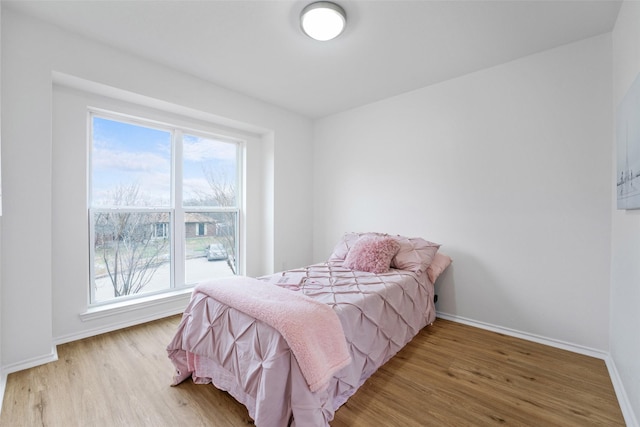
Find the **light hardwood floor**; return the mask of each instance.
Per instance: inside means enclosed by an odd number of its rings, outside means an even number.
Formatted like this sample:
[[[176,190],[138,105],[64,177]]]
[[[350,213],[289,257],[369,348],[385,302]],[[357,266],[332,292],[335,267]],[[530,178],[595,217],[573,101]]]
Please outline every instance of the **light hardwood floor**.
[[[604,361],[444,320],[438,319],[434,324],[425,328],[399,353],[367,381],[350,400],[337,411],[331,427],[412,426],[480,426],[487,425],[554,426],[625,425]],[[179,316],[166,319],[59,346],[59,361],[9,375],[0,420],[0,426],[92,426],[245,426],[252,423],[245,408],[227,394],[210,385],[194,385],[189,379],[175,388],[169,386],[173,370],[164,350],[179,323]]]

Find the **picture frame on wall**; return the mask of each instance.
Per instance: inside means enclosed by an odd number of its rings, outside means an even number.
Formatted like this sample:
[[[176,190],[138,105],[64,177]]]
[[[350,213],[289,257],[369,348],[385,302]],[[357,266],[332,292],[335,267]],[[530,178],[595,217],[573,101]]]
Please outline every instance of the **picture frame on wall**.
[[[617,166],[616,181],[616,189],[617,209],[640,209],[640,74],[638,74],[619,105],[616,116],[616,162]]]

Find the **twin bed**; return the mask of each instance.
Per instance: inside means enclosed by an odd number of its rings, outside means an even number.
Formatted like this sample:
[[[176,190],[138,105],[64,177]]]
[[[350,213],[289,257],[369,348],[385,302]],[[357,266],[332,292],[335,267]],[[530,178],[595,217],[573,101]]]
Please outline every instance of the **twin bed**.
[[[452,260],[438,251],[438,245],[419,238],[412,239],[375,233],[347,233],[340,241],[327,262],[256,279],[238,278],[208,282],[197,286],[176,333],[166,350],[176,369],[175,386],[190,376],[195,383],[211,384],[226,391],[246,407],[256,426],[328,426],[336,411],[378,368],[392,357],[424,327],[435,320],[434,282]]]

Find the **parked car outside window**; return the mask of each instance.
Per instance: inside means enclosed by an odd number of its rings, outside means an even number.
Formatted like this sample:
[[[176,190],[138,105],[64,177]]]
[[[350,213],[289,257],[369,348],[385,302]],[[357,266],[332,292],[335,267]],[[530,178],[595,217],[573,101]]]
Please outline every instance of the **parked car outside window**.
[[[227,252],[223,244],[219,243],[214,243],[209,245],[206,251],[208,261],[221,260],[227,260],[228,256]]]

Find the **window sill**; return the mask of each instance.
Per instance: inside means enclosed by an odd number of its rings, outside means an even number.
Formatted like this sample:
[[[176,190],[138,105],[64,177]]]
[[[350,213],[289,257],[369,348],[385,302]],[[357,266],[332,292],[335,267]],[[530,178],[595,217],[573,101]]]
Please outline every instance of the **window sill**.
[[[79,315],[82,322],[108,317],[115,316],[140,310],[164,305],[171,310],[171,307],[180,307],[180,310],[184,309],[192,294],[193,288],[187,288],[174,291],[125,301],[90,307],[83,313]]]

